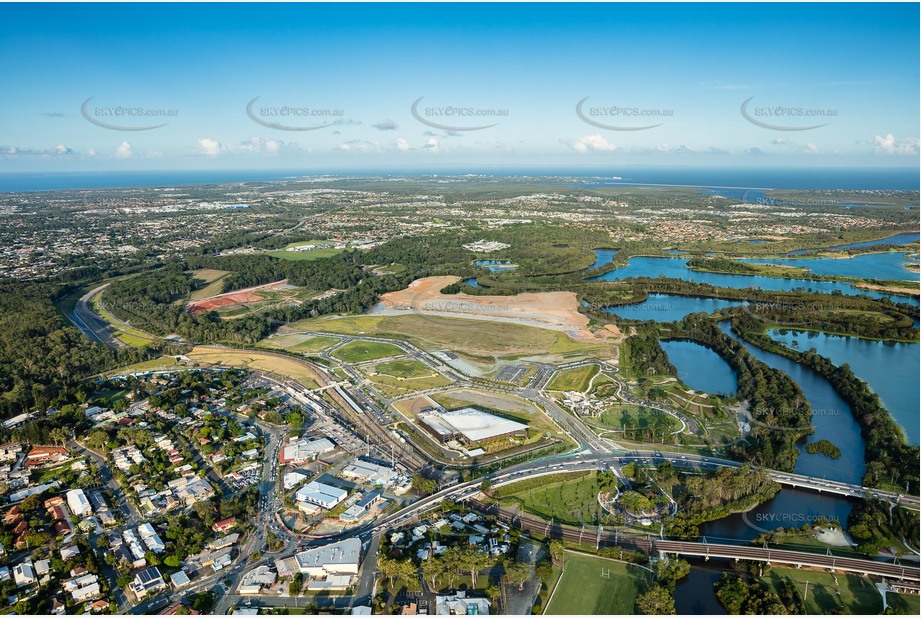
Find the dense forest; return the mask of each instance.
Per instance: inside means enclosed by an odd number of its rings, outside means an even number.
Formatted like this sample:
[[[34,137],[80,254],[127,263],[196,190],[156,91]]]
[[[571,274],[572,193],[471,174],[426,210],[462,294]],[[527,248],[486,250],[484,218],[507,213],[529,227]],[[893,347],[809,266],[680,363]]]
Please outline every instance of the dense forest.
[[[772,615],[803,614],[807,613],[802,596],[792,581],[787,578],[777,578],[777,584],[780,594],[776,593],[763,579],[728,572],[724,572],[718,582],[714,585],[717,598],[730,614],[739,615]]]
[[[638,333],[627,338],[624,343],[623,353],[636,373],[644,373],[648,375],[663,374],[676,374],[677,370],[670,362],[667,355],[661,346],[657,337],[648,333]]]
[[[7,418],[35,408],[59,407],[72,400],[73,391],[82,378],[110,367],[159,355],[162,349],[154,348],[115,351],[88,339],[66,320],[55,308],[55,302],[71,290],[52,283],[27,283],[4,281],[0,283],[0,393],[0,416]]]
[[[668,467],[655,474],[660,485],[673,485],[672,493],[679,506],[678,513],[664,521],[667,535],[683,538],[695,538],[699,537],[698,524],[716,520],[733,512],[746,510],[770,499],[780,490],[780,486],[772,480],[763,469],[754,469],[747,464],[739,468],[725,468],[711,476],[693,475],[676,472]]]

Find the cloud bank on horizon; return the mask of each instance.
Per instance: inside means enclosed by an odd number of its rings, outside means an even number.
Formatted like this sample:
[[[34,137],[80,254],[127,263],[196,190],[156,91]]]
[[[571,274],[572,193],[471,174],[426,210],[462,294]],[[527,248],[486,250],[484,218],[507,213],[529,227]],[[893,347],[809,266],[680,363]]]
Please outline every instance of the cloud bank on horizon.
[[[97,5],[45,7],[0,4],[5,31],[0,37],[0,54],[13,60],[0,68],[4,83],[12,86],[0,100],[0,171],[42,171],[316,167],[320,168],[569,165],[639,164],[911,167],[919,163],[918,4],[684,5],[333,5]]]

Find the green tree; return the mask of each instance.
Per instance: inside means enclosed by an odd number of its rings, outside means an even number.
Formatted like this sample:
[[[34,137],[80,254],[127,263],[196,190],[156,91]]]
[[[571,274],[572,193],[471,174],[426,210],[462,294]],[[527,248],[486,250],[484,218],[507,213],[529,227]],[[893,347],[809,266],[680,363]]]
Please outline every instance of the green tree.
[[[414,474],[412,477],[412,488],[417,491],[424,494],[431,494],[436,492],[438,488],[438,485],[436,481],[427,478],[420,474]]]
[[[650,615],[671,615],[676,613],[673,595],[669,590],[659,585],[655,585],[648,591],[637,598],[636,602],[637,606],[643,614]]]
[[[678,558],[674,558],[667,561],[660,560],[657,566],[657,577],[660,584],[668,589],[673,590],[678,582],[690,573],[690,564],[685,560]]]
[[[294,575],[294,576],[289,586],[289,594],[292,596],[296,596],[300,594],[301,589],[303,585],[303,576],[300,572]]]
[[[489,554],[480,550],[473,546],[468,546],[461,548],[457,554],[456,562],[458,567],[468,572],[470,576],[473,589],[477,588],[479,573],[484,569],[490,566],[493,562]]]
[[[524,584],[531,578],[531,568],[528,564],[516,561],[511,563],[506,566],[504,576],[507,582],[511,585],[517,585],[519,590],[523,590]]]
[[[554,564],[561,566],[564,560],[564,544],[559,540],[555,539],[550,541],[549,546],[549,553]]]

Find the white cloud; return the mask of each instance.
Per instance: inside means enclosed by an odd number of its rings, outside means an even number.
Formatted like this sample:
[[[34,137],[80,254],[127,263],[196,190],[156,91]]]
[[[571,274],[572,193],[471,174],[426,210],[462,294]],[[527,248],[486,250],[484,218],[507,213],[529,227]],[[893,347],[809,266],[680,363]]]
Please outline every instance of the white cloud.
[[[92,157],[96,156],[97,152],[94,147],[90,147],[87,152],[88,156]]]
[[[358,140],[352,140],[342,143],[337,147],[339,150],[349,152],[360,152],[364,153],[371,152],[377,152],[381,150],[380,144],[372,141]]]
[[[575,140],[561,141],[578,152],[585,153],[595,151],[614,151],[616,146],[608,142],[604,137],[599,134],[585,135]]]
[[[874,137],[874,147],[876,152],[885,154],[914,155],[919,154],[919,140],[916,138],[906,138],[898,140],[890,133],[883,137],[878,135]]]
[[[254,136],[241,143],[239,150],[244,152],[276,154],[284,148],[297,149],[297,144],[287,144],[283,141],[272,138],[268,139],[261,138],[257,136]]]
[[[127,141],[123,141],[116,150],[115,153],[116,158],[121,159],[130,159],[133,155],[133,150],[132,145]]]
[[[224,150],[224,146],[215,140],[206,137],[198,140],[199,153],[208,156],[217,156]]]
[[[411,147],[407,141],[403,138],[398,138],[394,144],[395,148],[400,151],[408,151]]]
[[[426,142],[422,148],[431,152],[435,153],[439,152],[439,144],[438,139],[434,137],[430,137]]]

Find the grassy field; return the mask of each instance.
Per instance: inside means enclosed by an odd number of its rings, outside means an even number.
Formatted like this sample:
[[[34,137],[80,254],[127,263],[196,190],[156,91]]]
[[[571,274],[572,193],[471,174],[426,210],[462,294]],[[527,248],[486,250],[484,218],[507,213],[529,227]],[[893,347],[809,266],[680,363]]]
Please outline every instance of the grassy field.
[[[540,413],[539,409],[532,402],[513,395],[468,389],[459,389],[431,395],[433,399],[448,410],[452,410],[471,405],[487,409],[495,410],[528,416]]]
[[[353,363],[357,363],[382,358],[397,356],[404,354],[403,350],[392,344],[368,341],[350,341],[330,354],[344,362]]]
[[[203,363],[259,370],[287,376],[296,380],[308,388],[317,388],[317,374],[306,362],[295,359],[249,350],[240,350],[197,346],[186,355],[192,360]]]
[[[805,599],[807,614],[880,614],[882,610],[882,598],[871,580],[854,575],[836,574],[817,571],[774,567],[764,578],[765,582],[775,588],[783,577],[794,581],[801,594],[805,591],[806,583],[809,582],[809,592]],[[891,606],[902,609],[905,613],[919,615],[919,597],[911,595],[899,595],[888,593],[887,600]]]
[[[315,354],[338,342],[338,338],[334,337],[314,336],[310,336],[298,334],[283,335],[273,336],[262,341],[258,345],[262,347],[274,349],[283,349],[292,352],[304,354]]]
[[[451,381],[421,362],[414,359],[397,359],[377,364],[367,370],[369,377],[386,396],[395,397],[415,392],[450,385]]]
[[[374,366],[374,372],[397,378],[408,379],[424,378],[439,374],[420,361],[409,358],[404,359],[395,359],[379,363]]]
[[[571,340],[566,334],[558,331],[511,323],[435,316],[408,315],[392,316],[367,315],[338,318],[314,318],[295,323],[291,328],[345,334],[364,334],[412,341],[421,348],[427,350],[447,349],[479,357],[495,356],[509,359],[551,355],[567,360],[582,358],[610,358],[612,354],[611,346],[607,344],[582,343]]]
[[[584,522],[593,523],[604,513],[597,501],[598,488],[595,473],[575,479],[550,482],[515,493],[515,486],[502,487],[502,495],[508,496],[521,504],[522,508],[548,521],[552,519],[556,522],[578,525]]]
[[[230,272],[214,269],[199,269],[197,270],[189,271],[193,278],[204,282],[208,285],[194,291],[190,294],[190,300],[199,300],[206,299],[222,293],[223,279]]]
[[[549,605],[544,613],[550,615],[629,615],[639,613],[635,608],[635,599],[648,589],[650,573],[636,566],[593,556],[566,551],[563,573]]]
[[[118,375],[126,373],[140,373],[157,370],[165,370],[188,369],[188,365],[177,363],[174,356],[165,356],[159,358],[137,363],[124,367],[109,371],[104,375]]]
[[[588,421],[592,426],[608,429],[622,429],[624,425],[644,427],[649,427],[657,421],[664,423],[674,430],[680,426],[677,419],[656,409],[638,405],[628,404],[618,404],[607,409],[599,416]]]
[[[126,344],[133,347],[143,347],[157,341],[157,339],[140,330],[132,328],[128,326],[124,326],[119,322],[106,310],[102,306],[97,300],[99,296],[98,294],[90,303],[92,310],[105,320],[112,328],[115,336],[120,340]]]
[[[577,367],[556,372],[547,387],[548,390],[586,392],[593,377],[599,372],[599,368],[595,365],[585,365],[587,366]]]

